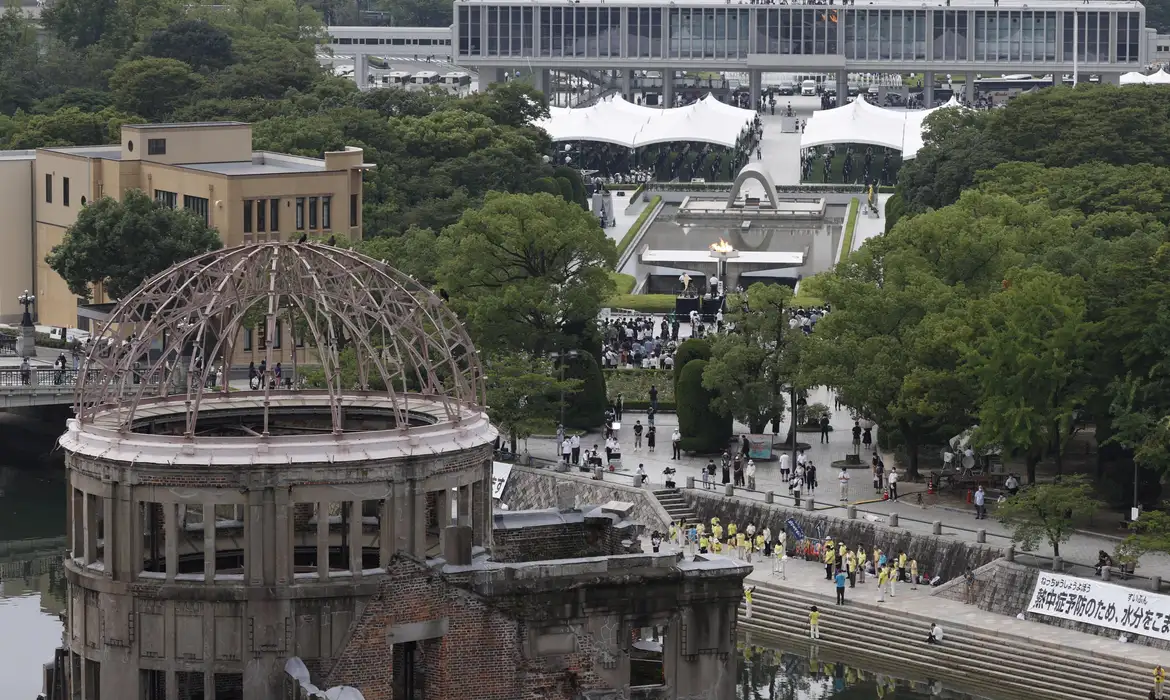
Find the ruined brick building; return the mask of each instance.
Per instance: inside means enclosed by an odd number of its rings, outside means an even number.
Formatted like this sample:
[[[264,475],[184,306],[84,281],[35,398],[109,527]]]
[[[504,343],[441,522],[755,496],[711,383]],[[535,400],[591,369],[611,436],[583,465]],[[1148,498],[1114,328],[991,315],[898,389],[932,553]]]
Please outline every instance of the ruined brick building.
[[[223,250],[192,259],[153,279],[119,305],[104,333],[115,342],[95,344],[62,445],[66,451],[69,489],[67,693],[70,698],[133,700],[305,698],[304,684],[356,687],[367,700],[429,700],[731,697],[734,691],[735,618],[747,569],[723,560],[689,561],[672,554],[642,554],[627,503],[578,506],[569,490],[556,510],[492,513],[491,462],[495,430],[486,417],[482,368],[462,326],[437,297],[383,263],[327,246],[269,243]],[[293,328],[303,365],[282,368],[284,384],[269,363],[258,381],[211,379],[238,341],[251,336],[256,323],[276,338],[278,323]],[[640,628],[665,631],[658,659],[633,649]]]

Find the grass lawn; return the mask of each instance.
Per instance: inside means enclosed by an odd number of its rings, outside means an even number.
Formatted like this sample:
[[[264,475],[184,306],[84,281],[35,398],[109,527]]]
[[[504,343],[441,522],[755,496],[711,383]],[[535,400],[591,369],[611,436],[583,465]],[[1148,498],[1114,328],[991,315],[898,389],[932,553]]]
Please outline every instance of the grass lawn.
[[[618,258],[620,259],[634,240],[651,214],[662,200],[661,196],[656,195],[650,200],[618,244],[617,247]]]
[[[828,184],[863,184],[865,146],[859,146],[855,160],[855,168],[849,181],[845,180],[842,174],[847,144],[839,144],[836,153],[831,162]],[[802,180],[802,184],[822,184],[822,158],[817,158],[813,165],[811,179]],[[882,158],[880,148],[876,146],[871,174],[876,178],[880,175]],[[892,180],[896,182],[901,162],[900,157],[896,154],[891,159],[892,163],[891,174]]]

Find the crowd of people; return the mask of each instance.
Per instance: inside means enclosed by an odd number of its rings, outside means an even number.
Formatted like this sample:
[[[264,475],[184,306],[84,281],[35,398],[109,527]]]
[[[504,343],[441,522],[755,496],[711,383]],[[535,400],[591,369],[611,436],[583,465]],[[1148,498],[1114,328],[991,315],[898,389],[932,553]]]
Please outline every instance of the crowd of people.
[[[864,151],[860,151],[860,147],[850,144],[846,146],[842,157],[838,160],[838,147],[832,144],[828,145],[802,149],[801,156],[802,181],[810,181],[814,178],[815,166],[820,163],[821,181],[826,183],[836,179],[835,175],[840,174],[839,180],[844,183],[889,186],[895,182],[901,158],[890,149],[882,147],[865,146]]]

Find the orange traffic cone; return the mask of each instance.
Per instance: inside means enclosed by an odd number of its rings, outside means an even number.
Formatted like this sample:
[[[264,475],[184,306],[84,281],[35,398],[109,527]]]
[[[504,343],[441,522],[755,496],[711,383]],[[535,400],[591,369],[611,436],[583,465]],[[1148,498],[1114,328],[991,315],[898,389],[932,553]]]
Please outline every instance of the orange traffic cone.
[[[890,496],[889,490],[887,486],[886,488],[883,489],[883,495],[882,500],[889,500]]]
[[[927,492],[928,495],[933,495],[934,491],[933,476],[928,477]]]

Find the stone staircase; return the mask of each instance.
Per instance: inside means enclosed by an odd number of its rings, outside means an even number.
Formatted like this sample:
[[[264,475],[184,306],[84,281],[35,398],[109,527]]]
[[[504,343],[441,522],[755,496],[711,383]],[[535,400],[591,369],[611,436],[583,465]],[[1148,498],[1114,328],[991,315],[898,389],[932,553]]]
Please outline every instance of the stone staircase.
[[[983,629],[918,615],[888,611],[874,604],[850,601],[844,606],[835,606],[830,585],[823,596],[756,581],[752,619],[747,619],[743,607],[738,618],[740,630],[786,642],[808,643],[808,609],[815,604],[821,610],[819,647],[834,648],[899,668],[911,666],[949,678],[971,690],[986,692],[990,697],[1049,698],[1056,700],[1137,700],[1146,698],[1152,686],[1152,668],[1117,658],[1068,648],[1040,640],[995,634],[993,628]],[[924,641],[931,621],[937,621],[944,629],[944,642],[939,645],[926,645]],[[988,613],[988,623],[993,626],[996,615]]]
[[[694,522],[698,520],[697,514],[693,507],[689,504],[683,496],[679,488],[663,489],[653,491],[654,495],[665,510],[673,522]]]

